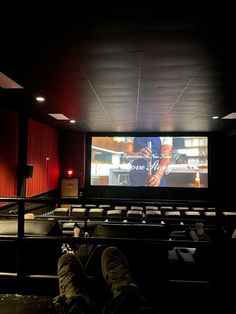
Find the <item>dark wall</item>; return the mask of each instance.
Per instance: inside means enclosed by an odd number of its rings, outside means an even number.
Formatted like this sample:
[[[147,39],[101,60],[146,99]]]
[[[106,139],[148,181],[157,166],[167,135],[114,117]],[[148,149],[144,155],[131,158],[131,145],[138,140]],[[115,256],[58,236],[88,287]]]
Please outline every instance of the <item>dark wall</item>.
[[[235,135],[233,136],[226,135],[219,133],[212,134],[209,134],[209,189],[194,189],[172,188],[160,188],[156,189],[144,188],[137,188],[129,187],[125,188],[119,187],[91,187],[87,184],[85,191],[85,195],[89,197],[104,198],[129,198],[150,199],[203,200],[207,200],[211,201],[224,202],[226,197],[229,204],[233,201],[235,170],[236,168],[229,147],[232,151],[233,144],[235,141]],[[85,168],[87,160],[86,157],[86,134],[79,132],[67,132],[69,131],[60,133],[60,147],[61,169],[61,176],[66,176],[66,172],[68,168],[72,168],[77,176],[80,178],[80,187],[84,187],[84,181],[86,173]]]
[[[216,173],[220,173],[215,177],[220,178],[215,182],[216,186],[216,194],[218,198],[221,203],[222,208],[225,207],[229,207],[233,210],[236,210],[235,195],[236,191],[235,189],[236,183],[235,185],[236,171],[235,153],[236,139],[236,134],[228,134],[222,136],[221,141],[221,146],[218,146],[216,149],[218,153],[217,159],[218,163],[217,166]]]
[[[67,176],[67,170],[72,168],[74,172],[74,176],[79,178],[79,186],[84,188],[85,174],[85,147],[86,143],[85,137],[85,133],[81,132],[71,131],[61,131],[59,134],[59,140],[60,162],[60,176],[63,177]]]

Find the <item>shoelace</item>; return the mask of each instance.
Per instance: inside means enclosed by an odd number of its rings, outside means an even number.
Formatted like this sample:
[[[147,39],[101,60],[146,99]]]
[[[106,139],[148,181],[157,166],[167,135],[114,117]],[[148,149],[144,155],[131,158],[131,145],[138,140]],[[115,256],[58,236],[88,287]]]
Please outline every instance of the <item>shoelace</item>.
[[[67,296],[71,296],[79,294],[78,287],[77,288],[75,282],[77,281],[75,280],[76,278],[75,274],[72,272],[68,272],[63,275],[62,275],[60,279],[60,283],[61,291]]]
[[[107,278],[106,278],[110,284],[115,286],[119,285],[123,285],[122,286],[132,282],[129,271],[127,269],[120,265],[117,266],[113,268],[114,269],[109,270],[107,274]]]

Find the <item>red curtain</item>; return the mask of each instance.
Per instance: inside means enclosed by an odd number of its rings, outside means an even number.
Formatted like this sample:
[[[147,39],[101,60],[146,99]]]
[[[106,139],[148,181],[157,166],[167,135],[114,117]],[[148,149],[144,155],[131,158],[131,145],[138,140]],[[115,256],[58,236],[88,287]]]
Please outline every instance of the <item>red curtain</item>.
[[[59,166],[58,143],[58,139],[56,130],[39,122],[29,119],[28,130],[28,159],[27,163],[33,165],[33,174],[32,178],[28,178],[26,186],[26,196],[31,196],[47,192],[54,189],[58,187],[59,181]]]
[[[19,125],[18,114],[4,109],[0,108],[1,123],[0,124],[0,197],[15,197],[17,194],[17,173],[18,151],[18,133]]]

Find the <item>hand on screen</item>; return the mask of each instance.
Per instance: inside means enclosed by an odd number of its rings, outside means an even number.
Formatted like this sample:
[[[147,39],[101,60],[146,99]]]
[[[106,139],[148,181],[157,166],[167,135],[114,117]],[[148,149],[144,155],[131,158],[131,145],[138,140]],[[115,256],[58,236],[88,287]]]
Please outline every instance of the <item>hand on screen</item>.
[[[150,186],[154,186],[152,187],[156,186],[160,186],[161,176],[157,174],[153,174],[155,175],[152,175],[148,182],[149,187]]]
[[[146,161],[149,161],[150,160],[152,156],[152,151],[147,147],[145,147],[141,149],[140,152],[140,153]]]

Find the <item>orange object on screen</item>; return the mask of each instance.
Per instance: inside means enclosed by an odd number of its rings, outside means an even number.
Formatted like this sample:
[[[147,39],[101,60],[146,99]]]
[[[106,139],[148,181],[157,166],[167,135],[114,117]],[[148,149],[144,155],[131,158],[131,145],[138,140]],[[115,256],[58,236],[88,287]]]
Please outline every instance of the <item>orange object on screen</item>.
[[[201,185],[200,180],[200,176],[198,171],[197,171],[195,179],[195,185],[196,187],[200,187]]]

